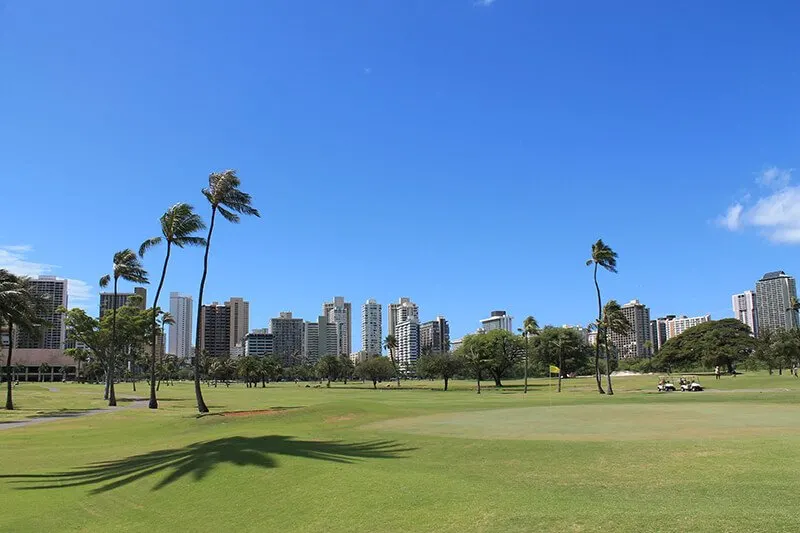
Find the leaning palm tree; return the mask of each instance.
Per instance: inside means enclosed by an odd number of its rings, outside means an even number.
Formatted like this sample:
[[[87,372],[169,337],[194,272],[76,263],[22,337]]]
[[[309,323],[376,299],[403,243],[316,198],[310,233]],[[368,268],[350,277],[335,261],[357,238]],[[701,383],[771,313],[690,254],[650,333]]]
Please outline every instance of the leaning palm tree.
[[[38,328],[43,326],[44,322],[39,318],[40,312],[45,302],[45,297],[33,290],[29,278],[15,275],[4,269],[0,269],[0,326],[4,324],[8,327],[9,339],[6,367],[7,395],[5,408],[13,411],[12,362],[14,344],[12,340],[14,327],[33,334]]]
[[[615,300],[609,300],[603,308],[603,317],[601,326],[604,332],[603,340],[605,349],[605,357],[607,380],[607,394],[614,395],[611,377],[610,344],[609,340],[610,334],[625,335],[630,331],[631,325],[618,302]]]
[[[398,345],[397,340],[395,336],[389,333],[384,340],[384,346],[389,352],[390,360],[394,368],[395,373],[396,377],[396,382],[399,389],[400,385],[400,375],[396,361],[394,356],[394,352]]]
[[[240,181],[235,170],[226,170],[222,172],[210,174],[208,187],[201,190],[211,207],[211,216],[206,239],[203,269],[199,290],[194,365],[194,378],[195,390],[198,412],[203,413],[209,412],[203,398],[200,383],[201,318],[204,288],[208,270],[208,259],[215,219],[217,212],[230,222],[237,223],[241,220],[238,214],[260,216],[259,211],[251,206],[252,197],[239,189]]]
[[[112,274],[103,276],[99,282],[100,287],[104,288],[113,280],[112,328],[111,347],[107,363],[108,406],[116,406],[116,400],[114,388],[114,369],[116,362],[117,341],[116,336],[116,324],[118,301],[118,280],[122,279],[133,283],[148,284],[148,274],[141,264],[135,252],[130,248],[114,253]]]
[[[599,265],[609,272],[617,273],[616,264],[617,253],[614,251],[600,239],[592,245],[591,258],[585,262],[587,266],[594,264],[594,283],[596,288],[598,309],[598,318],[597,320],[599,328],[602,320],[602,303],[599,285],[597,279],[597,274]],[[595,346],[595,374],[598,391],[601,395],[605,393],[602,387],[599,363],[600,351],[600,345],[599,340],[601,336],[601,332],[598,328],[598,341]]]
[[[139,256],[143,257],[147,250],[158,245],[163,241],[166,242],[166,251],[160,279],[153,302],[151,342],[150,391],[149,408],[158,409],[155,381],[156,355],[156,311],[166,275],[172,247],[173,245],[179,248],[187,246],[202,246],[206,244],[206,239],[193,235],[206,227],[200,216],[193,212],[193,207],[186,203],[177,203],[169,208],[160,218],[161,236],[151,238],[143,242],[139,250]]]
[[[522,328],[517,328],[520,333],[526,339],[526,351],[524,359],[524,394],[527,394],[528,388],[528,364],[530,348],[530,338],[539,334],[540,329],[538,323],[534,317],[530,315],[524,319]]]

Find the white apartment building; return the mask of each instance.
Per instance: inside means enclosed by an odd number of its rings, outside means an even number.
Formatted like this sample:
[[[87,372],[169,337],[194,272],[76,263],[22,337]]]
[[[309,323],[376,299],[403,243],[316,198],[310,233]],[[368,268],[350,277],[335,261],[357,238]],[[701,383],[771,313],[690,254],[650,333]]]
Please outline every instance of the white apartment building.
[[[792,299],[796,299],[797,295],[795,278],[787,275],[782,271],[768,272],[756,284],[756,316],[758,320],[758,327],[759,331],[769,330],[774,331],[781,329],[792,329],[798,327],[798,312],[790,310]]]
[[[711,320],[710,314],[706,314],[706,315],[694,317],[688,317],[684,316],[671,318],[666,321],[666,336],[667,340],[679,335],[688,329],[697,325]]]
[[[30,280],[33,291],[47,298],[37,317],[47,322],[47,327],[41,328],[34,334],[30,334],[20,329],[16,333],[16,348],[42,349],[64,349],[66,340],[66,327],[63,314],[57,311],[59,307],[68,308],[68,279],[59,279],[54,276],[40,276]]]
[[[303,355],[306,360],[313,362],[326,355],[339,355],[339,343],[338,332],[340,328],[338,324],[331,322],[324,316],[320,316],[317,323],[305,321],[303,331]]]
[[[273,336],[266,327],[261,329],[255,329],[249,333],[244,338],[244,349],[243,351],[246,356],[254,356],[258,357],[269,356],[274,353],[274,341]]]
[[[756,307],[756,292],[748,290],[732,296],[732,305],[734,317],[743,323],[749,326],[754,336],[758,336],[758,323]]]
[[[169,325],[168,340],[168,352],[180,358],[188,358],[192,357],[193,327],[193,300],[191,296],[183,295],[178,292],[171,292],[169,311],[175,321],[174,325]]]
[[[506,311],[500,310],[496,311],[491,311],[489,318],[481,319],[481,328],[486,332],[498,329],[506,330],[513,333],[513,324],[512,326],[513,317],[507,315]]]
[[[362,305],[361,333],[362,343],[362,351],[369,355],[380,355],[382,352],[382,315],[381,305],[377,303],[374,299],[370,299]]]
[[[397,303],[388,304],[388,334],[396,336],[396,326],[400,323],[412,319],[412,318],[419,322],[419,310],[418,305],[414,303],[407,297],[401,297]]]
[[[609,331],[609,339],[612,345],[617,348],[619,358],[644,357],[652,356],[652,352],[648,349],[646,344],[650,339],[650,313],[648,308],[637,300],[633,300],[621,307],[622,312],[628,321],[631,327],[629,331],[623,335]]]
[[[411,317],[410,319],[397,323],[395,327],[395,335],[397,342],[397,347],[395,350],[395,355],[398,367],[401,372],[408,372],[413,370],[416,362],[420,354],[420,325],[417,318]]]
[[[352,306],[350,302],[345,302],[344,297],[337,296],[330,302],[323,303],[322,315],[326,317],[327,321],[337,326],[337,333],[339,345],[337,348],[337,354],[348,354],[352,353]]]

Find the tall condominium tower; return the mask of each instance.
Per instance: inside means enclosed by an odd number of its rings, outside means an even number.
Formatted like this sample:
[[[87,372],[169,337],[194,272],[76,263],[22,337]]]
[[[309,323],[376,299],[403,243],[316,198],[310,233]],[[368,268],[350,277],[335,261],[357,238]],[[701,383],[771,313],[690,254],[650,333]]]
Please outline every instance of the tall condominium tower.
[[[419,321],[419,310],[418,305],[414,303],[407,297],[401,297],[397,303],[392,303],[388,305],[388,334],[396,336],[396,325],[412,318]]]
[[[791,329],[798,326],[798,312],[790,309],[792,298],[796,299],[797,295],[795,278],[787,275],[782,271],[768,272],[756,284],[756,313],[759,331],[785,329]]]
[[[226,357],[232,355],[230,339],[230,330],[231,308],[214,302],[211,304],[202,306],[200,320],[201,335],[200,339],[201,343],[200,348],[201,352],[212,357]]]
[[[338,335],[339,329],[339,325],[330,321],[324,316],[319,316],[317,322],[305,322],[303,336],[303,355],[306,360],[313,363],[323,356],[332,355],[342,355],[338,353],[340,347]]]
[[[24,348],[64,349],[66,339],[66,329],[63,314],[56,311],[60,307],[67,307],[68,301],[68,281],[64,279],[58,279],[53,276],[41,276],[31,280],[32,290],[41,295],[45,296],[44,304],[37,317],[47,322],[47,327],[41,329],[33,335],[20,329],[16,335],[16,347]]]
[[[240,297],[232,297],[229,301],[225,302],[225,306],[230,308],[230,348],[232,353],[234,347],[243,342],[245,336],[249,331],[249,303]]]
[[[420,331],[419,335],[420,339],[420,354],[430,353],[433,354],[440,354],[450,350],[449,324],[444,317],[439,316],[434,320],[426,322],[420,325]]]
[[[362,350],[368,355],[380,355],[382,352],[382,317],[381,306],[373,298],[362,305],[361,333],[362,343]]]
[[[352,307],[350,302],[345,302],[344,297],[337,296],[330,302],[323,303],[322,315],[326,317],[329,323],[337,324],[337,333],[339,345],[337,349],[339,355],[344,354],[349,356],[352,351]]]
[[[633,300],[620,308],[631,326],[629,332],[623,335],[611,332],[609,338],[611,342],[617,349],[620,358],[648,357],[652,354],[645,344],[650,340],[650,316],[649,309],[637,300]]]
[[[489,331],[497,329],[502,329],[513,333],[513,327],[512,325],[513,317],[507,315],[506,311],[499,310],[501,311],[491,311],[489,318],[481,319],[480,321],[484,330]]]
[[[416,362],[420,354],[420,326],[416,317],[410,317],[410,318],[395,325],[395,335],[397,342],[396,354],[395,355],[399,369],[403,372],[409,372],[414,370]]]
[[[734,317],[749,326],[754,336],[758,336],[758,320],[756,308],[756,292],[748,290],[741,293],[732,295],[732,305]]]
[[[147,289],[143,287],[135,287],[133,292],[117,293],[117,308],[127,305],[129,298],[133,296],[139,296],[142,297],[138,306],[142,310],[146,309],[148,304],[147,299]],[[101,292],[100,294],[99,307],[100,305],[99,314],[101,317],[108,311],[113,309],[114,296],[113,292]]]
[[[180,358],[192,358],[193,315],[193,300],[191,296],[181,294],[177,292],[170,292],[170,314],[174,317],[175,323],[169,326],[169,333],[168,337],[169,353],[173,354]]]
[[[303,355],[304,323],[302,318],[294,318],[291,312],[281,312],[279,317],[270,319],[270,331],[273,336],[273,349],[275,356],[279,357],[285,365],[290,365],[295,363],[297,359]]]

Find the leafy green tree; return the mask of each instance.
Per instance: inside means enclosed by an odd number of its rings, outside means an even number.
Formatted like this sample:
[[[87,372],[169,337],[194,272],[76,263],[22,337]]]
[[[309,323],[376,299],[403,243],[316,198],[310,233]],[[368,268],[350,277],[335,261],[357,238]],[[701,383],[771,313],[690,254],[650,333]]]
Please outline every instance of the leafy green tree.
[[[528,372],[530,353],[530,342],[532,338],[539,334],[540,330],[538,323],[533,316],[529,315],[523,322],[523,327],[518,329],[521,335],[525,338],[526,344],[526,349],[523,357],[524,359],[524,394],[527,394],[528,388]]]
[[[147,271],[142,266],[136,254],[130,249],[125,249],[114,254],[113,261],[112,274],[103,276],[99,283],[100,287],[106,287],[113,280],[112,328],[110,348],[107,359],[107,382],[109,406],[116,406],[116,398],[114,388],[114,369],[116,362],[117,350],[116,324],[118,301],[118,284],[119,278],[129,282],[144,284],[148,283]]]
[[[341,376],[345,385],[346,385],[348,380],[353,374],[355,365],[348,355],[343,354],[339,356],[339,360],[341,369],[340,377]]]
[[[561,380],[563,376],[579,372],[589,366],[592,349],[584,341],[580,334],[569,328],[545,327],[534,341],[533,352],[540,365],[549,370],[550,364],[559,367],[558,381],[558,392],[561,392]]]
[[[476,379],[477,387],[477,394],[481,394],[481,382],[483,375],[494,361],[494,359],[489,349],[489,343],[480,341],[475,338],[482,337],[485,335],[469,335],[464,338],[461,346],[456,352],[456,356],[460,358],[465,368],[473,373]]]
[[[356,365],[355,370],[355,375],[365,380],[370,380],[373,384],[373,388],[377,388],[378,381],[385,381],[391,379],[394,374],[394,366],[386,357],[376,356],[367,359]]]
[[[433,353],[421,357],[417,363],[417,371],[420,376],[433,379],[440,378],[444,380],[444,391],[448,390],[449,380],[457,374],[463,368],[463,360],[448,352],[443,353]]]
[[[711,368],[718,365],[727,368],[728,372],[733,372],[736,363],[746,360],[756,350],[756,341],[750,335],[750,327],[735,319],[729,318],[716,321],[711,321],[703,323],[688,329],[681,334],[668,340],[660,350],[653,364],[658,368],[670,369],[691,369],[700,367]]]
[[[594,277],[594,283],[596,288],[598,311],[597,325],[598,329],[598,341],[595,345],[595,374],[598,392],[605,395],[601,381],[601,375],[599,362],[600,354],[600,338],[602,335],[602,303],[600,289],[597,279],[598,267],[601,267],[610,272],[617,273],[616,263],[617,259],[617,254],[606,244],[600,238],[592,245],[591,256],[586,262],[586,266],[593,265]]]
[[[161,236],[151,238],[143,242],[139,250],[139,256],[143,258],[148,249],[159,245],[162,241],[166,243],[166,250],[160,280],[153,301],[150,373],[150,391],[149,408],[154,409],[158,408],[155,383],[156,379],[156,318],[159,298],[163,287],[173,245],[179,248],[187,246],[204,246],[207,240],[194,234],[206,227],[200,216],[194,213],[192,206],[186,203],[177,203],[169,208],[160,218]]]
[[[484,369],[494,380],[497,387],[502,387],[502,379],[505,375],[522,357],[526,350],[526,343],[524,339],[504,330],[497,329],[481,334],[468,335],[464,337],[462,346],[467,352],[471,350],[485,354],[488,359]]]
[[[217,212],[230,223],[240,223],[240,214],[244,215],[260,217],[259,211],[251,205],[252,199],[250,195],[240,190],[240,180],[234,170],[226,170],[219,173],[210,173],[208,187],[202,189],[203,194],[211,206],[211,216],[206,239],[203,268],[198,297],[196,336],[196,353],[194,359],[195,378],[194,379],[197,408],[200,413],[207,413],[209,410],[203,399],[200,383],[200,359],[199,354],[201,343],[201,324],[199,318],[201,316],[205,283],[208,271],[208,260],[215,220]]]
[[[631,326],[622,309],[618,302],[612,299],[605,304],[601,323],[601,329],[603,332],[603,338],[605,357],[607,381],[607,395],[614,395],[611,378],[612,366],[610,358],[610,334],[626,335],[630,330]]]
[[[317,374],[327,380],[326,386],[330,388],[331,381],[337,379],[341,371],[341,364],[339,358],[334,355],[326,355],[319,359],[316,365]]]
[[[34,290],[29,278],[15,275],[4,269],[0,269],[0,327],[4,324],[8,327],[10,339],[15,328],[33,334],[46,325],[39,317],[40,312],[46,303],[46,298]],[[6,369],[7,392],[5,409],[10,410],[14,409],[13,399],[12,372],[13,342],[9,342],[7,350]]]
[[[265,382],[268,380],[272,382],[276,381],[281,375],[283,371],[283,366],[280,360],[274,357],[262,357],[259,362],[260,368],[260,374],[262,382],[262,388],[265,387]]]
[[[766,367],[771,376],[775,368],[779,366],[776,356],[777,352],[774,347],[778,337],[778,333],[769,328],[765,327],[759,329],[759,335],[755,342],[755,348],[752,356],[759,366]]]
[[[389,352],[389,360],[390,360],[394,370],[394,374],[396,377],[397,387],[400,388],[400,373],[398,367],[397,362],[394,356],[395,351],[397,347],[397,338],[391,334],[387,335],[384,341],[384,346]]]

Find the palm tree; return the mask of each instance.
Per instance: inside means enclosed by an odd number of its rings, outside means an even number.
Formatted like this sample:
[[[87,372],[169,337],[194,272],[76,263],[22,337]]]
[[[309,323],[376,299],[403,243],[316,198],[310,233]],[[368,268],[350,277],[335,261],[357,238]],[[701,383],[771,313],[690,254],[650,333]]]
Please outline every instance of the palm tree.
[[[14,327],[33,333],[45,323],[37,317],[46,300],[44,296],[34,291],[28,277],[15,275],[4,269],[0,269],[0,325],[4,324],[8,327],[9,341],[6,368],[7,394],[5,408],[13,411],[12,361],[14,344],[12,340]]]
[[[106,287],[113,278],[112,334],[111,339],[111,348],[107,364],[107,374],[109,406],[116,406],[116,399],[114,389],[114,368],[116,361],[116,329],[118,282],[120,278],[133,283],[148,284],[148,273],[142,266],[135,252],[130,248],[114,253],[112,274],[103,276],[99,282],[100,287]]]
[[[622,335],[626,335],[630,330],[632,326],[624,314],[619,303],[615,300],[609,300],[604,307],[603,311],[602,328],[604,332],[603,338],[605,349],[605,356],[607,379],[608,394],[613,395],[611,375],[611,367],[609,355],[610,351],[609,338],[611,333]]]
[[[538,323],[534,317],[529,315],[523,322],[523,328],[518,328],[518,331],[525,337],[526,343],[526,352],[524,358],[524,394],[527,394],[528,388],[528,365],[530,346],[530,337],[533,336],[538,335],[540,329]]]
[[[463,353],[463,358],[464,364],[476,374],[477,390],[477,394],[481,394],[481,384],[482,374],[488,364],[491,362],[492,358],[488,355],[484,353],[480,349],[476,351],[473,347],[471,347]]]
[[[797,319],[796,321],[798,311],[800,311],[800,300],[793,295],[790,299],[789,307],[785,311],[790,314],[791,318],[788,320],[787,325],[797,328],[798,326]]]
[[[198,231],[204,229],[205,225],[200,216],[193,212],[193,207],[186,203],[177,203],[169,208],[160,218],[161,231],[162,235],[151,238],[143,242],[139,249],[139,256],[143,258],[147,250],[158,245],[163,241],[166,242],[166,251],[160,279],[153,302],[151,348],[151,371],[149,409],[158,409],[155,380],[156,356],[156,312],[160,295],[166,276],[172,245],[182,248],[186,246],[202,246],[206,243],[205,239],[194,235]]]
[[[390,360],[394,368],[398,389],[400,386],[400,376],[394,355],[394,351],[398,346],[396,337],[391,334],[386,336],[384,342],[384,346],[389,352]]]
[[[597,278],[598,266],[603,267],[606,271],[617,273],[616,264],[617,253],[614,251],[600,239],[592,245],[591,258],[585,262],[587,266],[594,264],[594,283],[596,288],[598,309],[598,328],[602,320],[602,303],[600,290]],[[599,364],[601,331],[598,329],[598,341],[595,347],[595,371],[598,391],[601,395],[605,393],[602,387]]]
[[[174,317],[169,311],[162,311],[157,306],[154,314],[159,315],[158,323],[159,327],[159,334],[163,335],[167,325],[173,326],[176,322]],[[160,384],[163,372],[160,372],[156,387],[157,392],[160,388]],[[159,367],[163,369],[163,354],[159,362]],[[154,376],[151,369],[151,383]]]
[[[251,206],[252,197],[239,189],[240,181],[235,170],[226,170],[220,173],[213,173],[209,175],[209,183],[207,188],[203,188],[202,192],[211,206],[211,217],[205,244],[204,265],[199,289],[194,366],[194,380],[197,405],[199,413],[205,413],[209,411],[203,399],[200,384],[201,315],[203,302],[203,293],[208,270],[208,259],[215,219],[217,211],[227,220],[232,223],[239,223],[240,219],[238,214],[260,216],[259,211]]]

